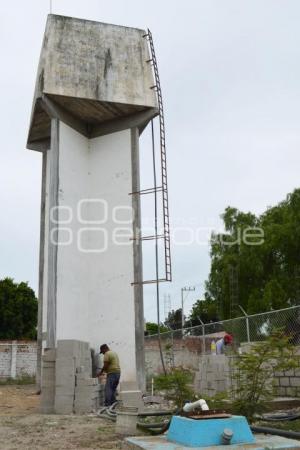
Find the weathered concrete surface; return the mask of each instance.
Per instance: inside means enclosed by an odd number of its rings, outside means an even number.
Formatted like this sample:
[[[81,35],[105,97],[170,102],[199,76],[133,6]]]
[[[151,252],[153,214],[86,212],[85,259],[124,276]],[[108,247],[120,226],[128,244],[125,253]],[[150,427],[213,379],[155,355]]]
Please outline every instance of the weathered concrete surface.
[[[47,22],[38,70],[28,141],[28,148],[41,150],[49,145],[50,131],[50,123],[49,114],[64,116],[66,122],[72,122],[73,126],[87,136],[95,135],[95,127],[104,122],[116,120],[150,110],[150,115],[156,115],[157,109],[157,102],[155,92],[151,87],[155,84],[151,67],[149,52],[144,30],[49,14]],[[102,130],[97,133],[101,134]]]
[[[299,441],[289,439],[277,436],[266,436],[256,435],[256,442],[252,444],[222,445],[206,447],[191,447],[197,450],[240,450],[253,449],[251,450],[280,449],[299,450],[300,446]],[[141,449],[150,450],[188,450],[192,448],[169,442],[165,436],[159,436],[157,437],[136,437],[126,438],[122,445],[122,450],[137,450]]]

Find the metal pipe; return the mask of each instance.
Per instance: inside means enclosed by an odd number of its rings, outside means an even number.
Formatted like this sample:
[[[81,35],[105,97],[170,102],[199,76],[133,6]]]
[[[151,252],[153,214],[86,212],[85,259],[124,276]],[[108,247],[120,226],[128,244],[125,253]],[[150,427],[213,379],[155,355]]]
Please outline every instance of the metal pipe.
[[[166,376],[166,370],[162,348],[160,333],[160,303],[159,280],[159,265],[158,242],[158,210],[157,193],[156,188],[157,190],[156,166],[155,157],[155,148],[154,125],[153,120],[152,118],[151,123],[152,150],[153,166],[154,188],[155,218],[155,255],[156,277],[156,291],[157,309],[158,339],[160,356],[163,370],[163,371]]]
[[[249,343],[251,342],[250,337],[249,319],[249,318],[247,313],[241,305],[238,305],[243,314],[244,314],[246,322],[247,341]]]

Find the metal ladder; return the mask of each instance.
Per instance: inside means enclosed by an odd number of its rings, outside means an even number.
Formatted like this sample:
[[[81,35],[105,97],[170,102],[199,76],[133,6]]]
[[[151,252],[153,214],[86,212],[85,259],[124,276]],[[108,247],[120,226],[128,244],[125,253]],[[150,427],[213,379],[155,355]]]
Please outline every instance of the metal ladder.
[[[172,281],[171,257],[170,246],[170,235],[169,212],[168,195],[167,170],[165,136],[165,126],[163,104],[157,61],[155,53],[152,34],[148,28],[147,33],[143,37],[148,39],[151,53],[151,58],[146,63],[152,63],[155,79],[155,85],[150,88],[156,90],[159,110],[160,147],[161,175],[162,186],[160,186],[142,190],[141,191],[132,193],[141,195],[162,192],[163,225],[163,234],[158,235],[146,236],[140,238],[141,241],[163,239],[164,243],[165,274],[162,278],[151,280],[146,280],[139,282],[142,284],[158,283],[159,282]]]
[[[151,60],[154,72],[156,85],[152,87],[156,90],[158,102],[159,110],[160,140],[161,167],[162,187],[163,217],[164,231],[165,266],[165,277],[166,281],[171,281],[172,279],[171,259],[170,246],[170,235],[169,212],[168,194],[167,173],[166,151],[165,136],[165,126],[163,105],[161,87],[156,56],[154,46],[151,30],[147,29],[147,35],[150,47],[151,55]]]

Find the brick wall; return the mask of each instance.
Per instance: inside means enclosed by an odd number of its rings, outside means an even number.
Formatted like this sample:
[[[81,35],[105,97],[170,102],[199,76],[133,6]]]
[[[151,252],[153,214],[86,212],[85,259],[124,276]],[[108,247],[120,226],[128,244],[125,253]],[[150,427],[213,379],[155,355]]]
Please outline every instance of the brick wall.
[[[276,389],[278,396],[283,397],[300,397],[300,369],[294,369],[289,371],[283,372],[279,372],[275,373],[275,377],[274,381]]]
[[[0,378],[16,378],[21,377],[24,375],[35,376],[36,372],[37,350],[37,343],[34,341],[0,341]]]

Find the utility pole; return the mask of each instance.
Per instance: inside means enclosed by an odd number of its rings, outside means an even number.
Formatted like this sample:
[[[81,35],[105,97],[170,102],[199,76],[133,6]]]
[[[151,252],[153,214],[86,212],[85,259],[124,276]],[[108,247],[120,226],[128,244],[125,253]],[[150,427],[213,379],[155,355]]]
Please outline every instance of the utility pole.
[[[182,312],[181,316],[182,320],[182,331],[184,328],[184,296],[183,298],[184,292],[186,292],[195,291],[195,287],[185,287],[181,288],[181,296]]]

